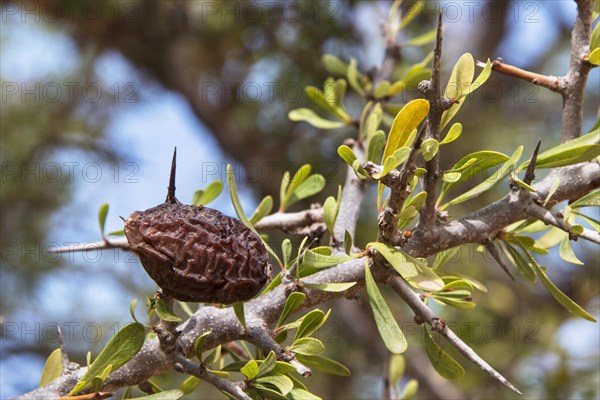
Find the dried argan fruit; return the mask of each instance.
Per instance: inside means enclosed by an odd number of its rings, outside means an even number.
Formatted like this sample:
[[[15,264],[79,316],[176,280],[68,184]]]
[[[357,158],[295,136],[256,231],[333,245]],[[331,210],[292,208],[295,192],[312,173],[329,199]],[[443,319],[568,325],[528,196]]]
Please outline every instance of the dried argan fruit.
[[[139,257],[142,264],[149,275],[165,293],[181,301],[212,302],[227,304],[250,299],[258,293],[271,276],[271,267],[268,261],[268,253],[260,237],[238,220],[225,215],[218,211],[207,207],[181,204],[175,197],[175,155],[174,153],[168,197],[165,203],[144,211],[135,211],[125,222],[125,234],[132,249]]]

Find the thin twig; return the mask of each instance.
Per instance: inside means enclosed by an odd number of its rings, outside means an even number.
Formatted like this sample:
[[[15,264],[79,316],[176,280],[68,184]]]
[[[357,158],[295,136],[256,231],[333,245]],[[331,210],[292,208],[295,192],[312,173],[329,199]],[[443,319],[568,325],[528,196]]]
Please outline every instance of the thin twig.
[[[209,383],[222,391],[227,393],[240,400],[252,400],[244,391],[243,385],[245,386],[244,382],[235,383],[227,379],[222,378],[212,373],[205,368],[189,360],[181,355],[176,355],[175,357],[176,369],[180,371],[197,377]]]
[[[511,273],[508,267],[500,255],[495,245],[492,240],[487,240],[484,244],[485,247],[495,260],[512,280],[515,281],[514,277]]]
[[[600,244],[600,233],[585,228],[582,234],[577,234],[570,231],[569,227],[567,227],[563,218],[548,210],[532,202],[527,209],[529,215],[538,219],[547,224],[552,225],[572,235],[576,236],[594,243]]]
[[[565,91],[565,87],[561,80],[561,78],[556,76],[549,76],[536,73],[519,68],[509,64],[504,63],[502,59],[496,59],[491,63],[492,70],[501,74],[523,80],[538,86],[544,87],[550,90],[561,94]],[[485,63],[478,61],[476,66],[485,67]]]
[[[312,375],[312,370],[299,362],[295,357],[294,353],[277,343],[272,337],[269,331],[262,325],[253,325],[247,327],[247,333],[246,340],[262,349],[265,354],[267,354],[272,351],[274,352],[277,359],[286,362],[295,367],[297,372],[302,376],[307,377]]]
[[[391,276],[386,283],[406,302],[415,314],[415,321],[419,323],[427,323],[433,330],[438,332],[443,336],[462,354],[479,368],[490,375],[494,379],[506,386],[516,393],[521,395],[521,392],[499,373],[486,362],[470,347],[464,342],[438,317],[433,312],[408,285],[404,279],[398,276]]]

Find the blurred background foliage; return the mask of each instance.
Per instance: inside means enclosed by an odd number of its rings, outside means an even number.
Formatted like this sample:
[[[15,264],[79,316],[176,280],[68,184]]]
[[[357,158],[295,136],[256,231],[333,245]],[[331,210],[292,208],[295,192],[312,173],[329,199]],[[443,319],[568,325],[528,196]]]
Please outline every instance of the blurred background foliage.
[[[357,136],[352,128],[321,132],[305,123],[292,123],[286,116],[291,109],[311,106],[302,89],[308,84],[320,87],[327,74],[320,61],[321,53],[331,53],[345,60],[354,56],[364,74],[380,63],[383,55],[382,27],[391,2],[342,0],[329,2],[302,1],[249,3],[232,1],[2,2],[2,70],[1,139],[2,185],[0,197],[2,252],[0,321],[2,325],[0,383],[3,399],[34,388],[45,358],[56,345],[55,325],[73,324],[73,337],[67,337],[67,349],[75,361],[83,362],[87,349],[96,353],[128,316],[128,299],[151,295],[155,287],[134,259],[116,251],[92,256],[53,257],[47,250],[48,242],[98,240],[95,211],[104,200],[117,205],[109,217],[119,230],[118,216],[154,205],[164,197],[169,154],[174,144],[191,154],[179,161],[189,169],[178,178],[178,187],[194,191],[206,169],[198,165],[209,160],[221,170],[228,161],[262,175],[239,183],[246,189],[243,200],[249,212],[266,194],[277,195],[282,172],[310,162],[329,182],[326,191],[309,201],[322,201],[343,182],[345,169],[335,150],[344,139]],[[444,307],[442,315],[468,343],[530,398],[598,398],[600,381],[599,326],[571,318],[540,285],[510,281],[495,263],[467,246],[447,269],[469,274],[485,283],[490,292],[475,299],[479,307],[466,313]],[[479,60],[499,57],[522,68],[552,75],[563,75],[568,67],[570,33],[575,13],[574,1],[534,2],[483,0],[476,2],[426,2],[425,11],[401,35],[400,42],[431,29],[438,10],[444,12],[444,64],[445,80],[461,53],[470,52]],[[529,153],[540,137],[543,150],[559,142],[561,99],[543,89],[494,74],[483,88],[470,97],[456,119],[464,125],[462,139],[443,148],[441,164],[448,167],[469,152],[488,148],[510,154],[521,143]],[[327,355],[347,364],[354,373],[350,379],[318,374],[309,379],[311,390],[324,398],[376,398],[381,394],[387,357],[364,298],[323,305],[334,310],[320,337],[327,346]],[[449,383],[435,373],[421,348],[422,338],[406,307],[396,301],[392,308],[408,337],[407,374],[420,380],[419,398],[511,398],[512,394],[466,363],[466,377]],[[598,318],[600,307],[598,249],[578,243],[574,248],[586,267],[567,265],[554,253],[540,258],[553,280],[564,292]],[[359,246],[373,239],[376,228],[375,195],[371,187],[355,241]],[[586,100],[584,130],[593,126],[598,109],[600,88],[597,68],[590,76]],[[88,163],[98,164],[105,175],[122,173],[112,186],[86,176],[65,173],[71,164],[75,171]],[[478,199],[450,209],[451,219],[501,197],[506,184]],[[406,69],[426,56],[432,45],[403,49],[400,68]],[[141,169],[137,185],[123,186],[128,167]],[[351,93],[345,102],[355,117],[363,104]],[[226,195],[211,205],[231,212]],[[404,103],[418,95],[411,89],[396,102]],[[171,375],[160,378],[163,388],[178,377]],[[191,135],[183,136],[178,132],[183,120]],[[63,93],[57,96],[49,83],[59,84]],[[272,232],[271,241],[281,241],[282,235]],[[92,91],[99,90],[104,94],[97,102]],[[69,83],[76,95],[67,96]],[[311,203],[295,204],[293,211]]]

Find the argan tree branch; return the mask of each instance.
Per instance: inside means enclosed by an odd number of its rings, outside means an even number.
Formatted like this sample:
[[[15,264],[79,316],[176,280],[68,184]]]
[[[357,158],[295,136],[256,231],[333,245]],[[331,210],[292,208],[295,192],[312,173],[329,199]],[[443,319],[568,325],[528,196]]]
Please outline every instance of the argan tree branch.
[[[415,321],[418,323],[427,323],[434,331],[438,332],[443,336],[462,354],[479,368],[490,375],[493,379],[497,380],[518,394],[523,394],[475,352],[472,348],[465,343],[437,316],[433,312],[409,286],[403,278],[398,276],[393,276],[388,279],[387,283],[403,300],[415,313]]]
[[[436,43],[434,51],[431,80],[419,83],[419,89],[430,103],[430,110],[426,119],[426,132],[425,139],[431,139],[440,140],[440,126],[443,112],[452,105],[442,99],[441,92],[441,77],[442,37],[442,16],[440,12],[438,19]],[[420,219],[419,223],[423,228],[427,229],[433,226],[437,218],[437,214],[435,206],[436,198],[436,188],[439,176],[439,151],[427,162],[425,167],[427,171],[424,181],[424,190],[427,194],[425,203],[420,213]]]
[[[582,233],[572,233],[565,223],[564,218],[534,203],[531,203],[527,210],[529,215],[540,220],[547,224],[552,225],[572,235],[589,241],[595,243],[600,244],[600,234],[585,227]]]
[[[471,243],[480,243],[487,238],[494,238],[502,228],[530,216],[527,212],[528,204],[521,204],[517,193],[513,192],[500,200],[482,209],[457,220],[434,227],[431,231],[416,230],[412,238],[408,241],[403,250],[414,257],[425,257],[459,245]],[[189,319],[180,326],[182,334],[179,339],[185,354],[193,355],[195,341],[203,332],[212,331],[205,344],[206,349],[213,348],[220,344],[243,338],[245,334],[231,307],[222,309],[210,306],[201,308]],[[537,191],[531,195],[538,201],[543,201],[550,189],[553,177],[558,177],[561,183],[553,196],[553,200],[560,201],[578,198],[600,186],[600,167],[597,163],[589,162],[573,166],[557,169],[548,177],[533,186]],[[358,282],[353,287],[343,292],[326,292],[307,288],[303,289],[307,296],[300,309],[308,309],[337,298],[354,296],[364,285],[364,260],[354,259],[305,278],[303,281],[311,283],[342,282]],[[159,347],[158,339],[146,342],[142,349],[131,361],[108,377],[106,391],[141,383],[154,375],[169,370],[169,364]],[[281,285],[264,295],[245,303],[246,319],[259,318],[270,324],[276,323],[287,297],[285,285]],[[85,372],[85,368],[81,368],[68,375],[62,376],[48,385],[25,394],[19,399],[34,399],[56,397],[67,394]]]
[[[584,93],[588,75],[593,65],[583,59],[589,50],[589,45],[590,41],[594,0],[576,0],[577,6],[577,14],[571,40],[571,50],[569,71],[563,78],[565,89],[563,96],[562,129],[561,141],[566,142],[580,136],[582,132]]]
[[[252,400],[244,391],[244,382],[236,383],[224,378],[222,378],[208,371],[200,365],[194,363],[181,355],[177,355],[175,359],[176,370],[195,376],[209,383],[222,391],[227,393],[236,398],[242,400]]]
[[[491,63],[492,70],[498,73],[525,81],[538,86],[544,87],[552,91],[562,94],[565,90],[565,88],[562,84],[561,78],[557,76],[550,76],[536,73],[519,68],[509,64],[504,63],[502,59],[496,59]],[[485,67],[485,63],[481,62],[477,62],[477,66],[481,67]]]

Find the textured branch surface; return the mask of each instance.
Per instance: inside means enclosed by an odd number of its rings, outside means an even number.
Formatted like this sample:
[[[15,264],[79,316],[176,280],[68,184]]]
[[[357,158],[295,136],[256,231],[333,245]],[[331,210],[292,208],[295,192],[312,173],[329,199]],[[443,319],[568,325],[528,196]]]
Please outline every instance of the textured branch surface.
[[[591,34],[593,7],[594,0],[577,0],[577,15],[571,39],[571,51],[569,71],[564,77],[566,89],[563,95],[562,130],[561,138],[563,143],[581,136],[582,130],[584,93],[588,75],[593,65],[584,60],[588,52]]]

